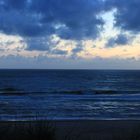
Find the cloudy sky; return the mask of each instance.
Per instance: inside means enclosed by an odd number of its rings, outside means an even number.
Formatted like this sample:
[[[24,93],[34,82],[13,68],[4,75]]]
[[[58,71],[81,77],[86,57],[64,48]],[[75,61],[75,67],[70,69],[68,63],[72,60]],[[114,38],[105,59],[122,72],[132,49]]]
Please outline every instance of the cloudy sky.
[[[0,0],[0,68],[31,68],[66,69],[135,69],[140,69],[140,17],[139,19],[140,11],[140,0]]]

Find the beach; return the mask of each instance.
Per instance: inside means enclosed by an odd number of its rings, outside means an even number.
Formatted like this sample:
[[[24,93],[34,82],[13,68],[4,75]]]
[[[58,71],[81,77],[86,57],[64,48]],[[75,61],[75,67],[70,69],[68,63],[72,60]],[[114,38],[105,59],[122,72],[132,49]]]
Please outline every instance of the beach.
[[[140,140],[140,94],[140,71],[108,71],[70,70],[66,71],[62,70],[0,70],[0,76],[1,80],[0,87],[0,140],[76,140]]]
[[[0,136],[1,140],[26,139],[36,139],[41,140],[39,139],[56,140],[129,140],[139,140],[140,136],[140,121],[118,120],[93,120],[95,121],[89,120],[73,120],[65,121],[59,121],[16,121],[10,122],[6,121],[0,122]],[[4,139],[3,135],[4,136],[6,137]],[[50,136],[49,137],[49,138],[46,137]],[[13,139],[11,138],[14,137]]]

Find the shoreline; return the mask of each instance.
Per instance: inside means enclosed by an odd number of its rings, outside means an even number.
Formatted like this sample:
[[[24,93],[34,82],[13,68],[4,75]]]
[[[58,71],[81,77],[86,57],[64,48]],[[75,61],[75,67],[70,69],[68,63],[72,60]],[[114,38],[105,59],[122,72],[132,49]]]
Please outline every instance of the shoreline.
[[[101,119],[31,119],[31,120],[29,119],[25,120],[27,119],[23,120],[20,120],[16,119],[18,120],[14,119],[4,120],[0,120],[0,123],[4,123],[3,122],[7,123],[10,122],[8,123],[12,122],[10,123],[14,122],[12,123],[16,122],[14,123],[23,122],[107,122],[105,121],[110,122],[108,121],[116,122],[114,121],[118,122],[116,121],[121,122],[130,122],[128,121],[132,122],[136,122],[134,121],[140,122],[140,118],[134,118],[130,119],[129,117],[129,119],[123,118],[125,119],[119,118],[115,118],[109,119],[111,118],[106,119],[108,118],[105,118]]]

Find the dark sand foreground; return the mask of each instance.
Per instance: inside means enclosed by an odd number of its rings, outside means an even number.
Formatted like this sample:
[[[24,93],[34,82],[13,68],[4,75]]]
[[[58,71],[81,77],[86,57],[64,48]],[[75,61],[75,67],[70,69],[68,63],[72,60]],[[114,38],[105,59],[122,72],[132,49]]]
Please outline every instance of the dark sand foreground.
[[[74,121],[40,121],[12,122],[0,122],[0,140],[26,140],[30,139],[39,140],[140,140],[140,121],[112,121],[114,120],[108,121],[88,121],[84,120],[80,121],[81,120],[76,120]]]

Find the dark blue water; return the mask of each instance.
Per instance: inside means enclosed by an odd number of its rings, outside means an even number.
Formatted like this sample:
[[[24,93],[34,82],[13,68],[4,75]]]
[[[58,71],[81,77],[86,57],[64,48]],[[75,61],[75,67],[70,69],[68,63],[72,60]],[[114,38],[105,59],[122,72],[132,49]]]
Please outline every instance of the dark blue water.
[[[140,119],[140,71],[102,70],[0,70],[0,120],[19,120],[50,119]]]

